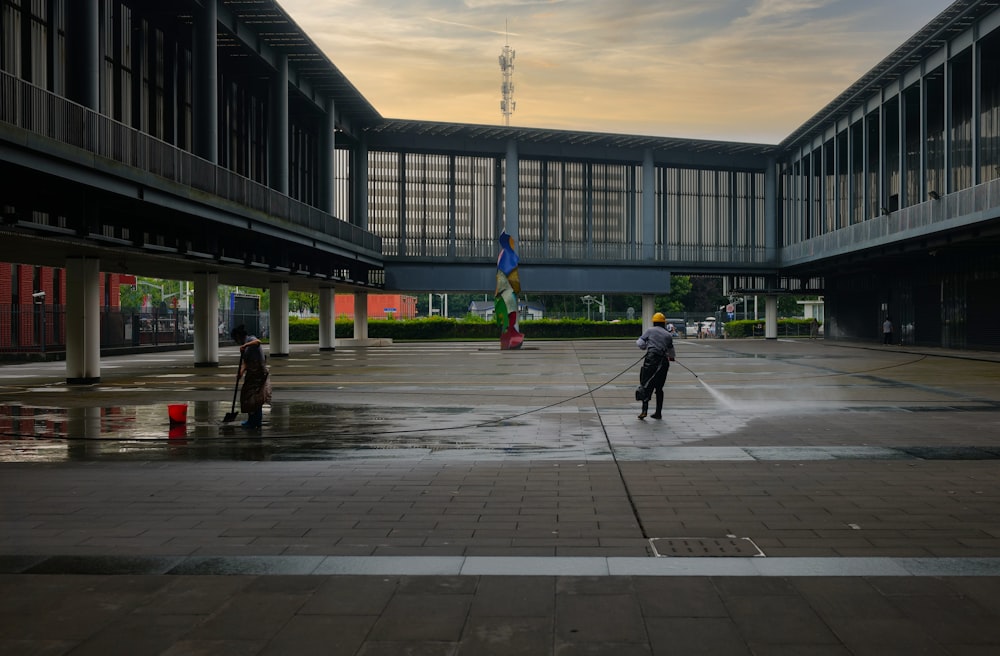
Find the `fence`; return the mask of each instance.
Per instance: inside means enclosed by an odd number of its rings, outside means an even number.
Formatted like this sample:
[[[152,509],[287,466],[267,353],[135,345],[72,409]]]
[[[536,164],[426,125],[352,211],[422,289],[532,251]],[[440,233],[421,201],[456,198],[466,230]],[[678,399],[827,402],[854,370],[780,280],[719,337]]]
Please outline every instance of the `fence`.
[[[135,311],[127,309],[103,308],[100,314],[100,349],[158,346],[178,346],[194,344],[194,310],[149,310]],[[0,354],[40,354],[64,352],[66,347],[66,319],[64,306],[36,304],[32,306],[13,306],[0,309]],[[253,334],[266,338],[269,324],[268,312],[249,315],[221,310],[218,317],[218,335],[220,344],[228,343],[231,328],[237,324],[245,324]]]

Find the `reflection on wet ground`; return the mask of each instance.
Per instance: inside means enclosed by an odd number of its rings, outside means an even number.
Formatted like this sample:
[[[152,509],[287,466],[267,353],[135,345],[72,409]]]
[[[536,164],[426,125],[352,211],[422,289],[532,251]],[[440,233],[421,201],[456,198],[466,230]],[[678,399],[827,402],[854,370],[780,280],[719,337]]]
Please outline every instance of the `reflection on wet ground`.
[[[508,458],[541,460],[570,459],[638,461],[647,460],[757,461],[870,459],[975,460],[1000,459],[1000,448],[985,446],[846,446],[710,446],[711,438],[738,432],[757,418],[775,414],[770,404],[735,404],[723,414],[705,410],[671,409],[668,422],[636,422],[630,411],[625,417],[619,409],[550,408],[503,417],[502,408],[489,409],[464,407],[399,408],[393,415],[373,405],[339,405],[309,402],[284,403],[265,411],[264,430],[245,430],[238,420],[228,423],[222,421],[231,406],[217,401],[188,402],[188,422],[178,424],[169,422],[167,405],[61,408],[12,404],[0,407],[0,462],[210,460],[284,461],[446,457],[465,460]],[[963,410],[955,407],[862,407],[814,408],[816,415],[837,412],[899,413]],[[627,425],[655,431],[638,436]],[[576,429],[567,433],[568,422],[575,422]],[[996,412],[996,406],[976,411]]]
[[[215,459],[234,460],[297,460],[370,457],[428,457],[553,459],[728,458],[782,459],[794,452],[763,450],[793,417],[801,435],[781,436],[803,444],[832,436],[845,448],[861,447],[863,451],[799,451],[805,459],[840,458],[951,458],[963,447],[969,459],[996,458],[978,430],[961,431],[1000,409],[995,362],[944,361],[921,354],[831,347],[819,343],[680,341],[678,362],[668,378],[665,420],[636,421],[633,392],[637,370],[636,350],[630,341],[542,343],[534,352],[501,353],[478,344],[411,344],[317,354],[310,346],[296,346],[290,358],[271,361],[276,400],[265,412],[264,430],[250,431],[222,420],[231,409],[236,350],[225,354],[218,370],[194,369],[190,353],[157,354],[155,358],[107,358],[103,384],[74,388],[58,382],[61,364],[45,363],[36,367],[4,367],[0,392],[0,461]],[[928,417],[917,430],[897,431],[899,413],[925,413]],[[187,405],[187,422],[171,425],[166,407],[177,402]],[[927,438],[942,449],[914,451]]]
[[[151,440],[185,438],[246,437],[260,433],[242,429],[240,419],[230,422],[223,421],[232,408],[229,404],[213,401],[187,402],[187,420],[182,423],[171,421],[167,404],[61,408],[33,406],[14,403],[0,407],[0,436],[20,438],[71,438]],[[374,432],[382,435],[424,432],[430,429],[406,429],[404,421],[393,421],[379,408],[367,405],[340,405],[305,402],[286,402],[265,410],[267,432],[270,437],[288,437],[309,435],[334,437],[344,440],[369,440]],[[453,426],[437,422],[437,429],[472,428],[479,424],[470,422],[477,415],[472,408],[431,408],[418,416],[410,409],[405,410],[407,417],[417,420],[433,414],[436,418],[457,416],[458,423]]]
[[[516,454],[534,457],[596,455],[579,434],[569,439],[554,438],[540,443],[534,429],[527,436],[517,431],[528,423],[521,418],[505,416],[498,410],[463,407],[398,407],[391,414],[376,406],[291,402],[265,409],[263,430],[247,430],[240,425],[245,415],[230,423],[222,421],[232,406],[219,401],[197,401],[188,403],[187,423],[175,424],[169,421],[167,405],[61,408],[12,404],[0,407],[0,439],[0,457],[0,461],[112,459],[120,460],[195,459],[255,460],[348,458],[378,453],[381,458],[394,452],[417,458],[421,452],[461,451],[467,456],[477,451]],[[579,412],[570,413],[579,420]],[[594,417],[584,418],[592,424]]]

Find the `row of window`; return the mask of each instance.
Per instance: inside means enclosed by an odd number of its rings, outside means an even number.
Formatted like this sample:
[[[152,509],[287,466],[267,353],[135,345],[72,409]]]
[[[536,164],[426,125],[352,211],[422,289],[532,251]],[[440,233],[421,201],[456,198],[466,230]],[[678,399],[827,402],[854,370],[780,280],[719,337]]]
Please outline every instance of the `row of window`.
[[[993,32],[978,39],[975,44],[822,144],[783,165],[779,184],[780,241],[792,245],[941,195],[1000,177],[1000,56],[1000,34]],[[526,242],[549,242],[763,247],[764,243],[763,174],[758,172],[716,171],[661,167],[656,172],[654,235],[643,234],[641,166],[567,161],[522,160],[519,164],[519,236]],[[371,152],[368,159],[369,229],[382,237],[387,254],[415,252],[404,243],[413,240],[492,242],[502,223],[504,158]],[[135,2],[100,0],[101,50],[100,113],[189,151],[193,148],[193,70],[191,25],[167,12],[144,13]],[[254,57],[219,56],[218,164],[264,185],[269,183],[271,115],[268,73]],[[68,7],[71,0],[0,0],[0,69],[59,94],[66,95]],[[325,124],[316,109],[291,100],[288,139],[288,195],[316,206],[322,197],[319,135]],[[351,219],[350,152],[337,151],[334,211],[342,218]]]
[[[764,247],[763,173],[658,167],[654,194],[656,210],[655,235],[642,234],[642,168],[638,165],[524,159],[518,162],[518,230],[520,242],[527,245],[554,242],[565,244],[631,244],[642,243],[714,247],[738,244],[749,247]],[[376,151],[369,154],[369,229],[381,236],[386,254],[432,255],[423,244],[429,239],[437,250],[453,239],[456,243],[479,242],[488,253],[502,224],[506,163],[504,158],[437,155]]]
[[[192,26],[181,17],[162,10],[143,12],[141,4],[119,0],[100,0],[100,113],[189,152],[193,149],[193,91]],[[218,64],[218,165],[263,184],[269,184],[270,115],[267,71],[249,71],[256,58],[220,54]],[[71,56],[67,51],[68,6],[74,0],[0,0],[0,70],[65,97]],[[299,110],[289,114],[288,194],[297,200],[316,206],[319,200],[319,132],[322,118],[307,103],[289,104]]]
[[[785,164],[781,179],[782,243],[793,244],[956,191],[1000,177],[1000,77],[996,73],[1000,64],[1000,33],[995,31],[980,38],[973,46],[953,56],[947,63],[925,74],[921,79],[818,147]]]

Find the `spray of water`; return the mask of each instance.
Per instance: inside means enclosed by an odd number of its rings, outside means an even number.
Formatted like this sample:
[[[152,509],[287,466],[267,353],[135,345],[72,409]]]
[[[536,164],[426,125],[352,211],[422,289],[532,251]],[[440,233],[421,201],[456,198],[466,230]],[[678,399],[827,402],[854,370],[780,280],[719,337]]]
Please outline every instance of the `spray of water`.
[[[819,399],[814,393],[813,398],[803,398],[800,390],[782,394],[789,391],[771,386],[754,390],[752,386],[744,385],[739,387],[735,397],[713,387],[688,367],[678,362],[678,364],[694,376],[719,406],[733,412],[748,413],[761,413],[772,414],[814,412],[818,410],[829,410],[839,405],[828,388],[824,388]]]
[[[736,408],[736,403],[735,403],[719,391],[715,389],[699,377],[698,379],[701,384],[718,403],[722,406],[732,409]]]

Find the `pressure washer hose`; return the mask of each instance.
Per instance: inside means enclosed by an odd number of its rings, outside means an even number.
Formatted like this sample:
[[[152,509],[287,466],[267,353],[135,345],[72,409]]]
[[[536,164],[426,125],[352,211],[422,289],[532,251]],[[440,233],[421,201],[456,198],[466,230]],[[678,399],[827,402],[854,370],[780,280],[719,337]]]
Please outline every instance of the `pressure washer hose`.
[[[694,376],[695,378],[700,379],[700,377],[695,372],[685,365],[679,361],[675,360],[673,360],[674,363],[680,366],[686,370]]]

